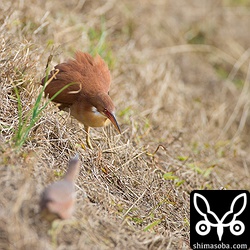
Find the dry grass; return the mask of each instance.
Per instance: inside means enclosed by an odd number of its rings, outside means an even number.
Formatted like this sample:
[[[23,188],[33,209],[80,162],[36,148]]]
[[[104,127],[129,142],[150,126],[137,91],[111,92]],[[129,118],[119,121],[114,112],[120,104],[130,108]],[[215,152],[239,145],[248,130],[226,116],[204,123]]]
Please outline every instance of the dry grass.
[[[250,11],[247,1],[240,1],[238,5],[231,1],[139,1],[45,1],[11,1],[4,0],[0,8],[0,52],[1,78],[0,161],[0,249],[176,249],[189,248],[189,193],[195,189],[249,189],[250,146],[249,85],[249,34],[247,24],[250,20]],[[17,147],[16,134],[20,120],[19,103],[13,86],[17,87],[22,105],[22,118],[28,117],[41,90],[40,81],[43,76],[48,56],[54,54],[52,66],[70,56],[77,49],[90,52],[98,51],[110,65],[113,77],[111,95],[117,107],[117,116],[123,132],[119,136],[112,127],[90,130],[95,150],[84,149],[85,137],[82,126],[52,104],[48,105],[29,133],[28,138],[21,148]],[[56,221],[52,224],[42,221],[39,215],[38,199],[43,187],[59,178],[64,173],[68,159],[77,152],[81,155],[82,167],[77,183],[77,203],[74,218],[68,221]],[[47,100],[42,100],[42,106]]]

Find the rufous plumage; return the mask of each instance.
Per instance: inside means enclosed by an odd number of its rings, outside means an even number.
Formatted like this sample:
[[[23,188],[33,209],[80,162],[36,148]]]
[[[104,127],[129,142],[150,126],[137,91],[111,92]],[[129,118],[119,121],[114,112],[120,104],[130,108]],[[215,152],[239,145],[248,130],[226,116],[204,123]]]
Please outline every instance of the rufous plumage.
[[[89,127],[101,127],[107,125],[110,120],[120,134],[121,132],[115,116],[115,107],[109,95],[111,80],[110,72],[107,65],[104,61],[98,54],[94,57],[87,53],[77,51],[75,55],[75,59],[71,59],[64,63],[58,64],[50,73],[50,74],[42,79],[42,85],[47,84],[44,91],[46,96],[50,98],[54,97],[52,101],[60,104],[59,108],[63,110],[69,109],[70,114],[83,124],[86,132],[86,142],[91,149],[92,147],[89,136]],[[56,93],[60,93],[55,98]]]

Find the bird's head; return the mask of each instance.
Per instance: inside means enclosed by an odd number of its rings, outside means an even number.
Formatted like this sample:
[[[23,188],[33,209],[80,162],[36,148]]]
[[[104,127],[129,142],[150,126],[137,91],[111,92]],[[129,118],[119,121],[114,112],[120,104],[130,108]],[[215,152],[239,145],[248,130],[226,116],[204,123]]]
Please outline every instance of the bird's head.
[[[121,133],[121,131],[115,116],[115,107],[109,95],[105,93],[103,93],[96,96],[91,100],[93,107],[95,107],[97,112],[98,112],[110,120],[118,132]]]

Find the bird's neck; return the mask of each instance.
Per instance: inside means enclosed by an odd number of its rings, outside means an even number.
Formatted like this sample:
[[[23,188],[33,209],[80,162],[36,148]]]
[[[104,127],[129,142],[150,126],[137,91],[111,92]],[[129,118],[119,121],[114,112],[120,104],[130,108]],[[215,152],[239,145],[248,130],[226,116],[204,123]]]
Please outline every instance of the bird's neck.
[[[77,175],[78,175],[79,171],[79,166],[77,163],[76,165],[70,166],[69,167],[64,177],[64,179],[69,181],[73,182]]]

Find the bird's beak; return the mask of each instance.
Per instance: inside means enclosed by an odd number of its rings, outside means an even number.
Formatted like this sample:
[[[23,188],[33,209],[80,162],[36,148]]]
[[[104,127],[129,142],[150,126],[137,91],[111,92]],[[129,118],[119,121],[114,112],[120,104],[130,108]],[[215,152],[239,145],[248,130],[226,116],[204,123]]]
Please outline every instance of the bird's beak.
[[[115,116],[114,114],[108,111],[106,112],[105,113],[107,117],[112,123],[118,132],[121,134],[121,131]]]

